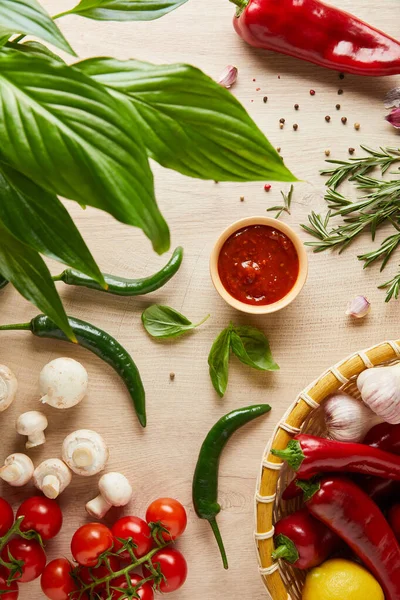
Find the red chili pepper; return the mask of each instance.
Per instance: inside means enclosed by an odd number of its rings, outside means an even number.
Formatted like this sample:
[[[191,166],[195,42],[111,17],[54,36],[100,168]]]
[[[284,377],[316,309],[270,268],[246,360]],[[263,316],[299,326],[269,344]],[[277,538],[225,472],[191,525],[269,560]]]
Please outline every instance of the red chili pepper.
[[[311,515],[307,509],[302,509],[282,519],[275,524],[275,535],[274,540],[275,546],[275,550],[272,554],[273,559],[283,559],[297,568],[302,569],[308,569],[319,565],[327,559],[329,555],[337,549],[341,542],[340,538],[331,530]]]
[[[396,504],[391,507],[391,508],[388,513],[388,520],[391,527],[398,541],[400,541],[400,504]]]
[[[288,485],[283,492],[281,497],[283,501],[287,501],[295,498],[301,496],[303,492],[301,488],[297,486],[297,478],[293,480]]]
[[[311,514],[328,526],[347,543],[373,574],[382,586],[385,596],[385,600],[400,600],[400,549],[394,534],[379,508],[357,485],[348,479],[338,476],[324,477],[318,484],[307,482],[301,483],[305,491],[305,497],[306,505]]]
[[[250,45],[286,54],[332,69],[359,75],[372,76],[394,75],[400,73],[400,42],[362,21],[350,14],[317,0],[236,0],[232,0],[238,7],[233,26],[238,34]]]
[[[321,472],[350,472],[363,474],[400,481],[400,457],[385,451],[362,444],[343,442],[301,434],[290,441],[285,450],[271,450],[272,454],[283,459],[297,472],[297,476],[302,479],[309,479]]]

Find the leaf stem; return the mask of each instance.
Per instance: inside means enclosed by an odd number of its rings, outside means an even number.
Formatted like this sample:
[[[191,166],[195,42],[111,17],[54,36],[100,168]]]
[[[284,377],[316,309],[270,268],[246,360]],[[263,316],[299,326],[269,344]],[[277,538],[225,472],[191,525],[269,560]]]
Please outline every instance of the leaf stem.
[[[23,34],[20,35],[11,41],[14,43],[18,43],[23,40],[26,36]]]
[[[198,323],[194,325],[195,328],[199,327],[201,325],[207,320],[208,320],[211,315],[209,314],[207,315]]]
[[[70,14],[73,14],[73,12],[72,10],[68,10],[68,11],[61,12],[57,14],[52,17],[53,21],[63,17]]]

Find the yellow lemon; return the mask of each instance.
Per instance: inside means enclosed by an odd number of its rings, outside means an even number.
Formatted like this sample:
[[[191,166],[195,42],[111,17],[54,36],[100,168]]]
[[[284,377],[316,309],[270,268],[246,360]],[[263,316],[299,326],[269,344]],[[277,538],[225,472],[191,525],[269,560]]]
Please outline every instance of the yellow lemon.
[[[332,559],[313,569],[308,573],[303,591],[302,600],[384,600],[384,594],[381,587],[374,577],[365,569],[361,566],[348,560],[340,559]]]

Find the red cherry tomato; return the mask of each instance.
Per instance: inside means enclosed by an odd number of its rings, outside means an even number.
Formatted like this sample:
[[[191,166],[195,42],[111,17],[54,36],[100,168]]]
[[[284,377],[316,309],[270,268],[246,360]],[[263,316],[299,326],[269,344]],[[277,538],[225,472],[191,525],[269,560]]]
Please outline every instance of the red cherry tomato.
[[[7,585],[8,573],[6,569],[2,566],[0,566],[0,596],[1,600],[17,600],[19,593],[18,589],[18,585],[16,581],[12,581],[9,586]]]
[[[71,575],[73,567],[67,559],[63,558],[58,558],[48,563],[43,571],[41,579],[41,585],[44,595],[51,600],[70,600],[70,594],[79,589]]]
[[[150,582],[146,582],[144,585],[137,589],[137,593],[140,599],[141,600],[154,600],[154,593]],[[114,587],[122,588],[122,590],[128,589],[127,581],[125,576],[121,576],[111,581],[111,586]],[[112,590],[111,600],[117,600],[121,598],[126,598],[125,592],[117,590]],[[134,587],[138,585],[142,579],[139,575],[133,573],[130,577],[131,585]]]
[[[19,583],[24,583],[32,581],[41,575],[46,565],[46,556],[45,552],[37,540],[26,540],[22,538],[13,538],[5,546],[1,554],[2,559],[6,562],[12,562],[10,555],[15,559],[24,563],[22,567],[22,574],[17,573],[14,578]]]
[[[185,583],[187,576],[187,564],[185,559],[180,552],[173,548],[166,548],[161,550],[160,550],[153,556],[151,560],[155,568],[160,567],[161,571],[165,578],[161,583],[159,588],[161,592],[168,593],[178,590]],[[150,575],[150,571],[145,567],[143,567],[143,574],[146,578]]]
[[[110,529],[100,523],[88,523],[79,528],[73,535],[71,543],[71,551],[74,558],[80,565],[88,567],[95,567],[101,554],[113,547],[113,536]]]
[[[57,535],[61,528],[63,519],[61,509],[55,500],[49,499],[43,496],[34,496],[24,501],[19,508],[17,512],[17,518],[24,516],[23,520],[20,527],[22,531],[34,530],[41,535],[43,541],[49,540]]]
[[[394,504],[389,511],[388,516],[388,520],[395,535],[398,540],[400,541],[400,504]]]
[[[110,570],[106,565],[102,565],[98,567],[93,568],[85,567],[81,567],[78,572],[78,575],[85,585],[90,585],[96,580],[102,579],[120,570],[120,562],[116,556],[110,556],[108,560],[110,564]],[[98,594],[106,587],[105,583],[97,585],[93,589],[93,591]]]
[[[187,525],[187,516],[184,506],[178,501],[171,498],[160,498],[151,503],[146,512],[146,520],[148,523],[152,522],[156,523],[159,522],[170,532],[170,536],[166,533],[162,534],[165,541],[175,540],[181,536],[185,530]]]
[[[153,545],[153,541],[151,537],[151,532],[147,523],[143,520],[134,516],[126,516],[115,522],[111,529],[114,538],[127,539],[131,538],[133,542],[137,547],[133,550],[136,557],[140,558],[149,553]],[[122,543],[115,539],[114,542],[114,548],[116,552],[122,547]],[[127,559],[131,558],[128,551],[125,551],[120,554],[121,558]]]
[[[14,517],[12,508],[10,504],[4,499],[0,497],[0,537],[4,536],[10,529],[14,522]]]

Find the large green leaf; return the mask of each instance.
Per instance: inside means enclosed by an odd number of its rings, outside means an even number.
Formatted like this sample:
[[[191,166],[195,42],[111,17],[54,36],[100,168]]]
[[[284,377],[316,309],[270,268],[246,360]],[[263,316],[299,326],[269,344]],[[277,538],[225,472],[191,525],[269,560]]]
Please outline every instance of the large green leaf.
[[[0,0],[0,36],[8,36],[14,33],[36,36],[71,54],[76,55],[71,47],[49,15],[44,10],[36,0]]]
[[[103,21],[147,21],[157,19],[174,10],[186,2],[188,0],[82,0],[77,6],[63,14],[74,14],[93,19]]]
[[[23,53],[10,49],[1,49],[0,54],[0,157],[5,162],[51,192],[106,211],[122,222],[142,228],[159,253],[169,249],[169,230],[155,202],[153,179],[144,145],[135,125],[126,115],[123,107],[100,85],[78,70],[45,57]]]
[[[12,283],[19,293],[50,317],[66,334],[71,339],[75,339],[67,317],[48,268],[38,253],[16,239],[0,220],[0,271],[3,276]]]
[[[93,278],[100,283],[104,285],[104,279],[89,250],[65,207],[55,195],[42,189],[23,175],[6,165],[0,165],[0,218],[4,224],[15,237],[35,250],[50,257],[60,261],[81,271]]]
[[[193,177],[209,179],[235,181],[264,180],[293,181],[297,180],[284,165],[281,158],[233,95],[199,70],[188,65],[179,64],[158,66],[133,60],[123,61],[107,58],[94,58],[76,64],[83,72],[109,88],[130,110],[134,120],[140,123],[144,141],[152,158],[164,166]]]

